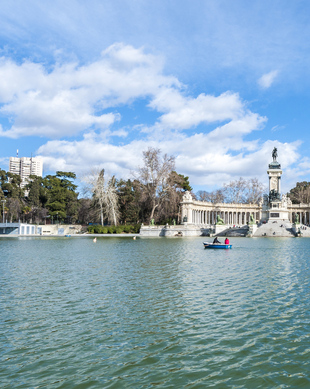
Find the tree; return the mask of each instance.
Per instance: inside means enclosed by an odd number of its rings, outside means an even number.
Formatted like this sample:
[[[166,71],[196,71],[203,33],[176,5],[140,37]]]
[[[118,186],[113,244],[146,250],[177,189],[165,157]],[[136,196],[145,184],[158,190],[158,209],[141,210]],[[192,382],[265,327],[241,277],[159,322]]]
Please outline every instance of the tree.
[[[224,201],[227,203],[249,203],[258,204],[263,195],[265,188],[263,184],[259,182],[257,178],[246,180],[241,177],[237,180],[233,181],[227,184],[224,184],[223,192],[224,196]]]
[[[288,196],[291,200],[293,204],[298,204],[302,203],[306,204],[310,203],[310,182],[305,181],[301,182],[297,182],[296,186],[289,191]]]
[[[74,173],[70,172],[56,172],[56,175],[50,175],[44,178],[36,176],[31,176],[29,181],[25,188],[21,188],[21,178],[20,176],[0,169],[0,199],[6,199],[7,216],[9,220],[18,220],[22,218],[24,220],[38,223],[46,218],[48,213],[52,218],[56,216],[61,220],[66,219],[71,222],[76,220],[78,213],[79,204],[77,199],[78,195],[76,192],[77,186],[72,182],[76,177]],[[27,194],[25,197],[25,190]]]
[[[265,185],[260,182],[257,178],[253,178],[248,180],[247,189],[246,203],[259,204],[260,201],[266,189]]]
[[[218,189],[211,192],[202,191],[198,191],[196,195],[198,200],[200,201],[204,201],[214,203],[223,203],[225,202],[225,198],[223,193],[223,189]]]
[[[70,222],[76,221],[78,214],[78,208],[79,206],[77,198],[79,194],[74,191],[78,188],[71,180],[76,178],[76,174],[69,172],[56,172],[56,176],[48,175],[43,180],[43,186],[46,188],[48,197],[46,204],[46,208],[48,209],[49,215],[53,217],[62,220],[66,219]]]
[[[108,181],[107,187],[105,193],[104,201],[105,207],[105,213],[107,218],[110,222],[112,221],[115,226],[118,224],[119,215],[118,204],[118,198],[116,186],[116,181],[115,176],[111,176],[113,177]]]
[[[7,217],[11,224],[14,221],[18,221],[21,215],[22,207],[21,202],[16,198],[8,198],[5,205],[7,210]]]
[[[7,217],[10,221],[14,220],[18,221],[22,214],[22,209],[24,205],[24,190],[20,187],[21,181],[20,176],[9,172],[5,172],[4,170],[0,170],[0,176],[1,190],[0,197],[6,198],[6,203]]]
[[[171,173],[175,168],[175,157],[165,154],[162,158],[160,149],[150,148],[143,152],[143,167],[138,169],[138,178],[144,187],[144,193],[151,205],[151,211],[149,219],[153,220],[155,211],[167,196],[171,186],[168,180]]]
[[[101,225],[104,225],[104,216],[109,220],[107,221],[114,223],[114,226],[118,224],[119,215],[118,204],[118,196],[116,186],[116,181],[114,175],[109,181],[105,180],[104,173],[105,173],[104,169],[97,171],[93,171],[89,174],[83,177],[83,181],[85,182],[85,192],[91,192],[96,205],[99,206],[99,211],[100,215]]]
[[[82,198],[78,200],[79,202],[79,208],[78,217],[79,223],[83,224],[87,224],[96,220],[98,213],[94,204],[94,203],[93,199],[86,198]]]
[[[2,189],[3,184],[7,181],[6,173],[5,171],[0,169],[0,200],[3,200],[5,198],[4,193]]]
[[[24,192],[20,185],[21,183],[21,177],[18,175],[8,172],[7,172],[4,177],[1,173],[1,185],[4,195],[8,198],[12,198],[22,200],[24,197]]]
[[[139,186],[139,181],[133,181],[129,179],[126,181],[122,179],[117,182],[117,187],[119,203],[119,207],[120,217],[121,223],[125,224],[130,223],[137,223],[139,219],[140,211],[140,207],[139,205],[141,197],[141,192]]]
[[[171,223],[173,220],[179,224],[181,215],[180,203],[182,200],[183,195],[185,191],[192,191],[192,188],[189,183],[189,179],[183,175],[179,174],[175,171],[172,171],[169,176],[167,182],[167,195],[158,211],[161,221],[165,223]]]
[[[241,177],[240,176],[239,180],[232,181],[228,184],[224,184],[223,192],[225,197],[225,201],[228,203],[246,203],[246,193],[247,184],[246,180]]]
[[[257,178],[246,180],[241,177],[239,179],[223,185],[223,188],[210,192],[202,191],[198,191],[196,195],[197,195],[198,200],[203,201],[214,203],[247,203],[258,204],[264,193],[266,189],[264,185],[259,182]]]
[[[182,189],[184,193],[186,191],[187,191],[191,192],[193,189],[190,185],[189,181],[189,177],[181,174],[179,174],[175,171],[173,171],[170,176],[171,177],[175,177],[174,179],[177,184],[178,188]]]

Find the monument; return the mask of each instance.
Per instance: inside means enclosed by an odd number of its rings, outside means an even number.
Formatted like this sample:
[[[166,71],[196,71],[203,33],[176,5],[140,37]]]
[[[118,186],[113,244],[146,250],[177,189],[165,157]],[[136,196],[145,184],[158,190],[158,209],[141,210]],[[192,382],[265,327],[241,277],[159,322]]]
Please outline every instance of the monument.
[[[280,163],[277,160],[278,155],[276,146],[273,148],[272,155],[273,161],[269,164],[269,168],[267,171],[269,178],[269,195],[265,196],[264,199],[262,209],[262,220],[265,221],[278,221],[276,220],[288,221],[289,217],[287,205],[287,199],[286,195],[281,196],[281,180],[282,172]]]
[[[184,194],[181,203],[180,225],[175,224],[168,226],[142,226],[140,232],[140,236],[197,236],[215,234],[225,234],[229,236],[258,236],[279,237],[306,236],[310,237],[310,202],[306,204],[301,203],[297,204],[293,204],[290,198],[285,194],[281,194],[281,185],[282,171],[280,163],[277,161],[278,157],[278,149],[274,147],[271,154],[272,158],[272,162],[268,164],[267,172],[269,180],[269,190],[260,201],[252,203],[234,203],[203,201],[197,200],[193,194],[187,190]]]

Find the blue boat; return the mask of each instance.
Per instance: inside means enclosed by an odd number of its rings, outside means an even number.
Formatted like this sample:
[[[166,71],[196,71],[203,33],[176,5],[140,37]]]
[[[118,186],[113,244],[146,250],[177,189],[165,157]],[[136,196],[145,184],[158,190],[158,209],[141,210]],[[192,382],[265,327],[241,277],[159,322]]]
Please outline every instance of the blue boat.
[[[205,248],[220,249],[231,249],[232,247],[232,245],[230,244],[219,243],[215,243],[203,242],[203,244]]]

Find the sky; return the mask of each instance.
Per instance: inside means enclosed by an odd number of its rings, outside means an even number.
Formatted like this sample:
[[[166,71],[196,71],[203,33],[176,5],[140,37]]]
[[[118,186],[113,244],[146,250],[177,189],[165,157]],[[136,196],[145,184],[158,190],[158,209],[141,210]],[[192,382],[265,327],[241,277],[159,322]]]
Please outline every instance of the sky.
[[[310,25],[308,21],[310,2],[306,0],[147,0],[45,0],[0,0],[0,168],[8,170],[9,157],[18,155],[22,157],[39,156],[44,160],[44,174],[55,174],[57,170],[74,172],[81,178],[94,169],[103,168],[110,175],[127,179],[143,162],[143,152],[151,146],[176,157],[176,172],[188,176],[193,189],[210,191],[239,178],[257,178],[268,186],[267,170],[273,148],[278,148],[278,159],[283,169],[282,192],[289,191],[299,181],[310,181],[310,110]]]

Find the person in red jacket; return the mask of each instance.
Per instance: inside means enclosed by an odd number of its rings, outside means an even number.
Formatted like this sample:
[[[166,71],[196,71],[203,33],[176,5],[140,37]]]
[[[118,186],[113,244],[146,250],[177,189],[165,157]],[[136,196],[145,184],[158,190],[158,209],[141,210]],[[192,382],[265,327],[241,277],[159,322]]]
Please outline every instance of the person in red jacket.
[[[228,245],[229,244],[229,240],[226,236],[225,243],[225,245]]]

